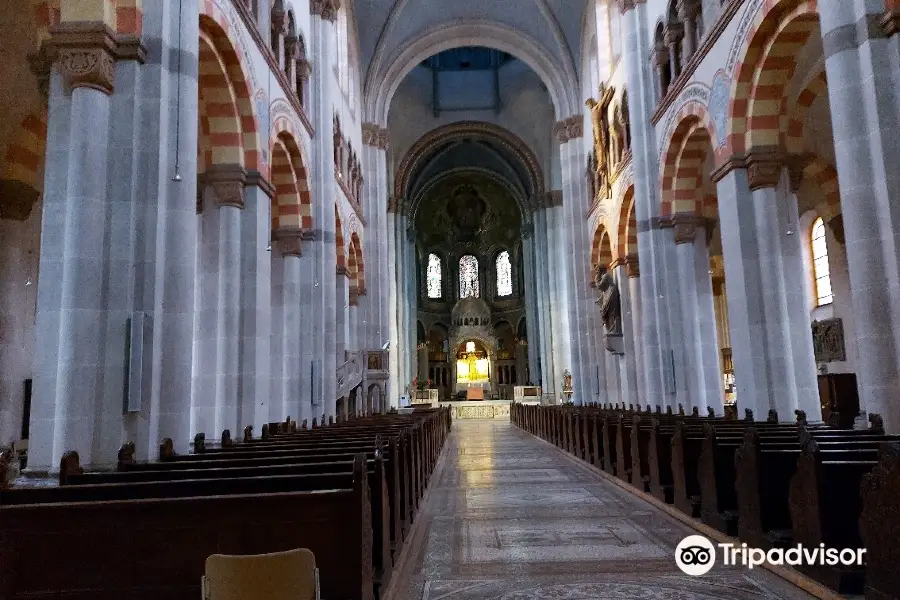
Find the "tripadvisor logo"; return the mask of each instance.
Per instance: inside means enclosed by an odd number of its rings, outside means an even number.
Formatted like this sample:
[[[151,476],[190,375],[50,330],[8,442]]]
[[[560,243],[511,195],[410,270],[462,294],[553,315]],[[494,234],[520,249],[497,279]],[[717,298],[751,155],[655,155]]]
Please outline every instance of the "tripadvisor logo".
[[[806,547],[799,545],[788,548],[774,548],[767,551],[759,548],[748,548],[746,542],[738,546],[731,543],[719,543],[718,547],[722,553],[722,564],[726,566],[739,565],[752,569],[766,563],[777,566],[787,565],[792,566],[804,565],[813,566],[863,566],[866,549],[845,549],[826,548],[823,543],[816,547]],[[692,535],[683,539],[675,549],[675,558],[678,568],[687,575],[698,576],[708,573],[716,562],[716,547],[706,536]]]

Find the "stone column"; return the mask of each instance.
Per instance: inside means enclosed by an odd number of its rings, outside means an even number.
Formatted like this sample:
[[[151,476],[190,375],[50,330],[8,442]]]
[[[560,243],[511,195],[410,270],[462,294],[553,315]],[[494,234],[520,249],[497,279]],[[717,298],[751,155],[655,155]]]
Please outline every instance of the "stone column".
[[[328,308],[336,306],[336,237],[333,200],[339,193],[334,177],[333,149],[327,141],[319,144],[312,160],[313,189],[319,201],[314,203],[313,223],[315,228],[313,250],[315,275],[314,280],[313,307],[312,315],[316,323],[312,337],[318,359],[314,378],[317,412],[334,417],[337,397],[336,326],[335,313]],[[312,55],[320,59],[313,72],[310,91],[312,108],[310,114],[315,130],[319,132],[332,131],[334,99],[339,95],[333,73],[333,61],[336,57],[335,24],[339,2],[335,0],[318,0],[310,3],[311,12],[310,29]],[[321,140],[330,140],[332,136],[322,135]]]
[[[697,29],[696,12],[701,8],[695,5],[695,0],[678,0],[677,5],[677,9],[678,15],[683,24],[682,68],[686,65],[693,55],[696,50],[698,43],[698,33]]]
[[[537,320],[539,329],[540,359],[540,384],[543,388],[543,393],[555,395],[557,385],[554,375],[554,356],[552,350],[552,331],[550,313],[551,307],[548,290],[550,283],[548,269],[547,211],[545,207],[541,206],[534,212],[535,222],[535,271],[537,282]]]
[[[686,61],[682,45],[682,41],[686,35],[682,24],[675,22],[669,22],[666,27],[664,37],[665,42],[667,45],[671,71],[673,81],[679,76]]]
[[[528,346],[528,363],[532,382],[540,382],[539,350],[540,344],[539,326],[537,320],[537,299],[534,251],[534,226],[533,222],[523,226],[523,253],[522,251],[525,292],[526,329]]]
[[[614,277],[619,290],[622,319],[622,330],[624,354],[616,357],[619,364],[620,381],[622,386],[620,393],[623,403],[639,405],[640,401],[638,386],[636,364],[636,352],[634,330],[634,316],[630,308],[633,304],[632,291],[625,261],[620,259],[613,270]]]
[[[299,422],[306,418],[310,425],[313,417],[320,419],[322,412],[316,396],[317,386],[315,380],[315,374],[320,367],[319,359],[321,355],[318,340],[313,337],[318,325],[317,319],[313,318],[314,305],[313,300],[318,289],[315,274],[315,257],[313,252],[315,244],[312,238],[313,232],[304,232],[302,248],[306,251],[299,258],[299,296],[296,301],[300,318],[300,329],[302,333],[300,339],[300,405]]]
[[[364,148],[362,158],[365,171],[363,208],[367,222],[366,238],[364,246],[366,262],[366,302],[368,309],[362,314],[366,325],[360,330],[366,334],[361,338],[360,348],[373,349],[380,349],[389,338],[388,284],[387,265],[389,258],[388,252],[387,195],[388,186],[387,157],[388,138],[386,129],[374,124],[362,124]]]
[[[729,290],[728,305],[736,388],[739,409],[752,409],[758,418],[764,417],[769,409],[776,409],[781,420],[790,420],[796,408],[805,410],[810,420],[818,420],[820,416],[815,366],[804,287],[795,283],[803,278],[796,198],[787,188],[787,179],[779,159],[751,154],[746,158],[750,169],[734,168],[723,175],[725,168],[717,173],[726,283]]]
[[[707,235],[713,225],[692,215],[677,215],[673,220],[676,248],[676,257],[682,318],[682,336],[685,353],[686,401],[683,406],[688,414],[695,406],[703,416],[707,413],[707,407],[712,407],[718,415],[723,412],[724,394],[722,383],[718,347]]]
[[[663,359],[664,369],[668,380],[666,406],[672,406],[674,412],[680,403],[687,408],[691,403],[688,379],[693,376],[690,372],[691,368],[688,357],[689,343],[685,338],[686,321],[689,317],[685,313],[679,290],[682,285],[677,258],[676,243],[674,224],[682,215],[673,215],[668,217],[660,217],[658,222],[660,229],[653,233],[660,241],[658,264],[663,285],[658,287],[659,293],[660,310],[663,315],[668,342],[664,350]]]
[[[349,318],[350,305],[349,286],[349,275],[346,267],[338,266],[336,273],[336,303],[333,309],[335,315],[336,329],[336,338],[335,342],[336,356],[336,363],[338,366],[343,364],[346,359],[346,352],[349,348],[348,344],[350,327]]]
[[[280,370],[280,379],[282,387],[280,393],[283,418],[289,416],[300,424],[304,418],[302,387],[301,383],[309,373],[304,373],[301,341],[304,335],[302,322],[307,316],[301,312],[302,279],[303,275],[302,254],[302,233],[298,230],[277,230],[275,234],[273,251],[277,248],[280,258],[280,288],[282,296],[278,304],[281,310],[279,333],[281,343]],[[278,359],[273,354],[272,361],[273,370],[277,369]],[[273,317],[272,330],[275,339],[276,324]],[[272,397],[274,403],[277,391],[273,388]],[[273,297],[273,306],[277,302]]]
[[[670,356],[666,323],[667,316],[659,300],[666,288],[661,256],[662,249],[659,231],[653,229],[659,214],[658,166],[657,147],[651,119],[656,103],[652,75],[647,66],[650,62],[650,49],[654,46],[649,31],[647,7],[646,3],[624,3],[622,12],[624,57],[630,101],[629,105],[632,127],[632,145],[635,188],[635,213],[638,229],[638,252],[641,257],[640,298],[642,339],[640,346],[643,352],[643,372],[639,377],[645,386],[639,391],[648,403],[663,405],[671,401],[666,398],[666,382],[669,378],[664,370],[664,356]]]
[[[58,45],[57,69],[51,77],[48,135],[36,325],[37,348],[29,461],[31,469],[55,469],[64,451],[77,450],[84,464],[115,462],[115,448],[96,443],[95,430],[102,406],[101,388],[105,371],[102,334],[107,318],[104,297],[104,269],[108,259],[109,241],[106,223],[111,207],[106,185],[109,160],[109,139],[101,133],[109,130],[115,43],[112,32],[103,26],[90,34],[90,41],[79,41],[78,36],[57,32],[51,40]],[[81,63],[85,56],[92,58],[94,68],[85,73]]]
[[[271,270],[270,346],[269,350],[270,358],[270,385],[269,404],[272,414],[269,422],[275,421],[286,407],[284,372],[284,365],[285,338],[289,335],[284,328],[284,308],[285,296],[283,284],[285,262],[280,250],[280,245],[274,238],[270,246]]]
[[[564,198],[562,228],[566,241],[561,246],[560,265],[565,267],[564,274],[568,292],[566,296],[568,326],[566,330],[570,343],[570,367],[576,389],[573,398],[579,403],[591,402],[598,394],[595,377],[591,377],[591,365],[596,363],[595,340],[590,331],[590,313],[593,309],[594,295],[591,287],[590,238],[587,221],[584,216],[589,206],[587,183],[583,170],[585,159],[582,115],[577,115],[567,120],[568,127],[557,126],[557,139],[561,141],[560,148]]]
[[[627,278],[628,296],[628,303],[623,302],[623,326],[627,323],[632,332],[630,345],[633,350],[634,369],[636,382],[635,387],[636,403],[642,405],[651,404],[650,399],[642,395],[644,387],[641,383],[641,375],[644,371],[643,363],[645,355],[640,346],[642,338],[640,273],[638,255],[632,254],[625,257],[625,274]],[[625,341],[627,355],[629,344],[627,337]]]
[[[406,328],[406,350],[407,380],[410,384],[414,375],[418,371],[416,350],[417,342],[417,326],[418,310],[416,278],[416,267],[414,240],[414,231],[411,227],[410,218],[404,215],[404,226],[406,235],[404,272],[405,276],[406,290],[407,313],[408,317],[405,324]]]
[[[900,136],[884,134],[898,129],[898,114],[895,107],[900,81],[896,68],[888,64],[885,57],[898,55],[899,38],[897,10],[883,14],[866,14],[870,10],[882,10],[881,3],[826,2],[819,7],[833,132],[858,353],[857,376],[861,410],[881,414],[888,432],[900,431],[900,404],[895,396],[900,384],[900,281],[897,276],[900,266],[900,246],[895,242],[900,236],[900,175],[896,168],[900,154]],[[880,21],[881,28],[871,26]]]
[[[396,407],[398,399],[402,392],[400,387],[399,334],[399,319],[400,305],[398,271],[397,267],[398,249],[396,242],[397,223],[399,219],[396,210],[395,202],[392,202],[387,213],[387,235],[389,246],[388,260],[386,265],[387,278],[389,289],[389,339],[390,345],[389,357],[388,406]]]

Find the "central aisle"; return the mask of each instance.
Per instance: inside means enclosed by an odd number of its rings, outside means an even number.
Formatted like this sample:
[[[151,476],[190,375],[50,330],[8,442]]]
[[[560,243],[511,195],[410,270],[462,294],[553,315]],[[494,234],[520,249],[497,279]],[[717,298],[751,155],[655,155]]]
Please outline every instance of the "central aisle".
[[[607,481],[580,462],[511,425],[508,421],[465,420],[456,422],[419,513],[405,564],[395,575],[395,600],[587,600],[620,598],[681,600],[716,598],[735,600],[773,598],[806,599],[811,597],[766,571],[727,570],[719,565],[704,577],[694,578],[681,574],[672,555],[679,540],[694,532],[643,501]]]

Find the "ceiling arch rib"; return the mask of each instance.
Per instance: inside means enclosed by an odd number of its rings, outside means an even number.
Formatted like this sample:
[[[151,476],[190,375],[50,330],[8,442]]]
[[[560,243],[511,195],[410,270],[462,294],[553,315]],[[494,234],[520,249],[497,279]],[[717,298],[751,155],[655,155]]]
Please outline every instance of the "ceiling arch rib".
[[[465,46],[481,46],[503,51],[521,60],[532,68],[547,88],[552,101],[557,119],[563,119],[580,112],[578,97],[578,79],[570,58],[560,64],[560,57],[521,31],[493,22],[476,20],[444,23],[398,45],[394,53],[382,60],[374,59],[369,68],[366,80],[366,121],[386,125],[391,101],[396,90],[409,72],[427,58],[442,51]]]
[[[417,172],[412,176],[407,197],[414,198],[430,179],[446,171],[478,165],[508,180],[518,194],[527,197],[529,194],[527,176],[522,167],[516,160],[501,150],[484,141],[478,140],[461,140],[437,149],[427,161],[423,161]]]

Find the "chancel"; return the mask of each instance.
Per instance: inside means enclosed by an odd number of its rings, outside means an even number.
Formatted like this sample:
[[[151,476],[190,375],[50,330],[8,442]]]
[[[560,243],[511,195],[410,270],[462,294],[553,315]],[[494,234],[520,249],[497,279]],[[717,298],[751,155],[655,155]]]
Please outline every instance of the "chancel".
[[[0,458],[0,600],[127,598],[406,600],[507,600],[633,598],[740,600],[848,597],[900,600],[900,135],[900,0],[7,0],[0,11]],[[736,567],[720,564],[694,578],[674,556],[680,539],[697,533],[760,550],[804,546],[866,552],[866,564]]]

